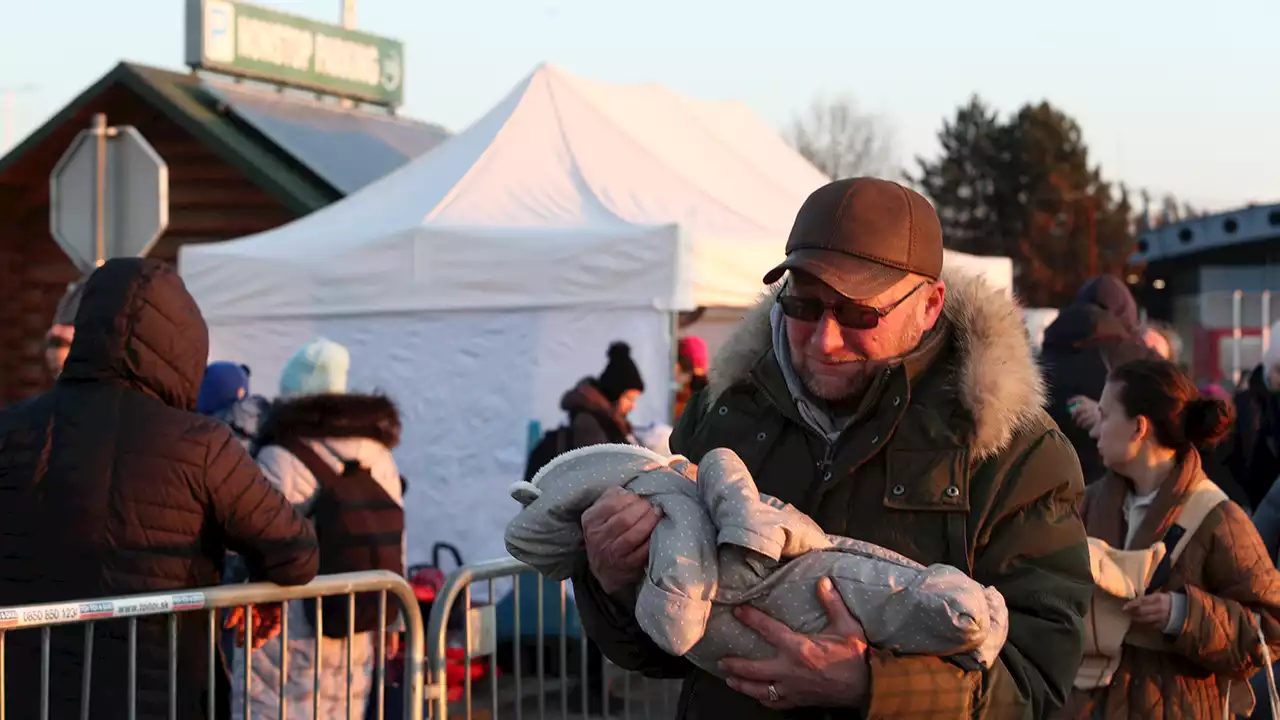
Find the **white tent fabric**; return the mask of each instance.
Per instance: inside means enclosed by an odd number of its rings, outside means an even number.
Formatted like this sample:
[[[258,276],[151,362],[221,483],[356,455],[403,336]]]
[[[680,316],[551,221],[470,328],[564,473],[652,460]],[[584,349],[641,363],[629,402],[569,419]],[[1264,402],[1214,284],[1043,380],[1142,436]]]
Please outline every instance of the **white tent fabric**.
[[[247,362],[252,370],[252,391],[274,396],[282,366],[294,350],[316,336],[324,336],[351,348],[350,387],[355,391],[385,390],[398,404],[404,427],[402,442],[393,455],[409,484],[405,502],[410,563],[428,562],[432,543],[444,541],[457,545],[468,562],[505,556],[502,528],[520,507],[506,493],[523,470],[531,420],[548,429],[565,422],[559,407],[561,396],[579,379],[603,370],[607,343],[616,337],[627,340],[649,389],[636,413],[638,420],[665,416],[663,374],[670,367],[667,317],[663,313],[625,309],[559,308],[547,310],[495,310],[391,314],[373,319],[366,316],[246,320],[229,326],[211,323],[212,359]]]
[[[183,275],[203,292],[202,303],[212,319],[315,316],[471,308],[569,307],[586,303],[667,309],[700,306],[741,307],[753,301],[761,275],[781,258],[782,244],[799,205],[827,179],[741,103],[691,100],[657,85],[623,86],[578,78],[552,66],[542,66],[468,130],[354,195],[281,228],[235,241],[182,248]]]
[[[746,305],[753,297],[762,274],[780,259],[783,239],[802,200],[826,179],[741,104],[690,100],[656,85],[622,87],[576,77],[551,66],[542,66],[468,130],[352,196],[283,227],[237,241],[183,248],[183,273],[205,292],[202,302],[214,317],[296,316],[481,307],[552,307],[594,302],[673,308]],[[267,267],[272,275],[248,288],[221,279],[260,274]],[[609,290],[609,297],[583,292],[583,282]],[[465,271],[476,265],[487,270],[483,283]]]
[[[273,396],[283,361],[307,340],[322,335],[351,348],[353,390],[384,389],[399,402],[406,430],[396,458],[409,481],[410,562],[424,561],[435,541],[455,542],[471,561],[502,554],[502,528],[517,508],[504,491],[523,469],[532,421],[551,428],[563,421],[559,397],[582,377],[600,373],[610,341],[626,340],[648,387],[633,417],[640,423],[667,418],[672,362],[672,310],[702,306],[740,309],[758,300],[763,272],[779,261],[797,208],[826,179],[741,103],[687,99],[656,85],[626,86],[595,82],[543,65],[465,132],[341,201],[278,229],[239,240],[181,248],[180,270],[210,324],[213,359],[247,363],[253,370],[254,391]],[[946,263],[970,265],[1000,284],[1007,262],[949,254]]]

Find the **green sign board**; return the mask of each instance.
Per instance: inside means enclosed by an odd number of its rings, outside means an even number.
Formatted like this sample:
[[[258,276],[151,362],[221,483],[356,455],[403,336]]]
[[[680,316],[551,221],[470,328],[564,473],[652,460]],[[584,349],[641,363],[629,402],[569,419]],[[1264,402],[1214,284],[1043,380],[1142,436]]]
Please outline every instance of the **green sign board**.
[[[187,0],[187,64],[191,67],[312,90],[383,105],[396,106],[403,102],[404,50],[401,42],[233,0]]]

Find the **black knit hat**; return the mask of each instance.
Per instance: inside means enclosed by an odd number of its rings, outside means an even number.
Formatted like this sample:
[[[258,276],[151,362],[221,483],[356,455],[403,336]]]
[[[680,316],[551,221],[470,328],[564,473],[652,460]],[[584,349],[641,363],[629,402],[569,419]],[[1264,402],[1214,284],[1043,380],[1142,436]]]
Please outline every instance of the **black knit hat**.
[[[629,345],[624,342],[615,342],[609,347],[608,354],[609,361],[605,369],[598,379],[597,384],[602,393],[611,402],[616,402],[627,390],[637,390],[643,392],[645,387],[639,371],[631,357]]]

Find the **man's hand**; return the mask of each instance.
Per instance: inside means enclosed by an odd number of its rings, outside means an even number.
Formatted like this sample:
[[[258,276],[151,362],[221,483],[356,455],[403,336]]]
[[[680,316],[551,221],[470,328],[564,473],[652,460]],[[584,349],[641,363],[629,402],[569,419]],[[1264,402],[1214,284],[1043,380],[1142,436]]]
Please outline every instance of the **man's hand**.
[[[282,604],[270,604],[268,605],[253,605],[252,610],[253,625],[252,632],[254,649],[259,649],[281,632],[282,620]],[[246,632],[244,612],[242,607],[233,607],[227,612],[224,624],[225,629],[236,629],[236,642],[238,647],[244,647]]]
[[[1162,632],[1168,625],[1172,609],[1172,600],[1169,593],[1157,592],[1137,598],[1129,602],[1124,606],[1124,610],[1130,614],[1134,623]]]
[[[649,502],[630,492],[618,487],[610,487],[602,495],[582,516],[581,521],[590,570],[605,591],[611,595],[638,583],[642,578],[647,563],[650,537],[659,520],[659,513]]]
[[[782,623],[752,607],[740,606],[735,611],[735,617],[757,632],[778,651],[775,657],[767,660],[755,661],[739,658],[727,658],[721,661],[721,668],[727,675],[728,687],[756,699],[769,708],[780,709],[817,706],[855,708],[865,706],[869,682],[866,636],[861,624],[854,618],[828,578],[823,578],[817,585],[818,597],[828,616],[828,625],[820,632],[813,635],[798,634]]]

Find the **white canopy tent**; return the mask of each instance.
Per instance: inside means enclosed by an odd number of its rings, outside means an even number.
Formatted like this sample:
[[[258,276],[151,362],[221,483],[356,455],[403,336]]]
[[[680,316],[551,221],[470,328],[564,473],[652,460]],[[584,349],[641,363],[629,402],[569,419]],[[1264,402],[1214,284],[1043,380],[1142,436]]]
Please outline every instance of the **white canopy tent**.
[[[275,230],[230,242],[182,247],[180,270],[210,324],[213,357],[250,364],[256,392],[273,395],[284,359],[309,339],[322,334],[351,348],[353,389],[384,389],[400,403],[406,431],[396,457],[409,481],[410,561],[424,560],[433,541],[453,541],[473,560],[502,553],[501,529],[516,508],[504,490],[522,471],[532,420],[549,427],[562,421],[559,396],[580,378],[601,371],[610,341],[627,340],[649,388],[635,414],[641,422],[668,416],[673,311],[698,307],[746,307],[758,298],[762,273],[778,261],[794,214],[808,193],[827,180],[742,104],[688,99],[656,85],[628,86],[595,82],[543,65],[465,132],[342,201]],[[951,255],[947,262],[979,266],[1007,286],[1001,260]]]

